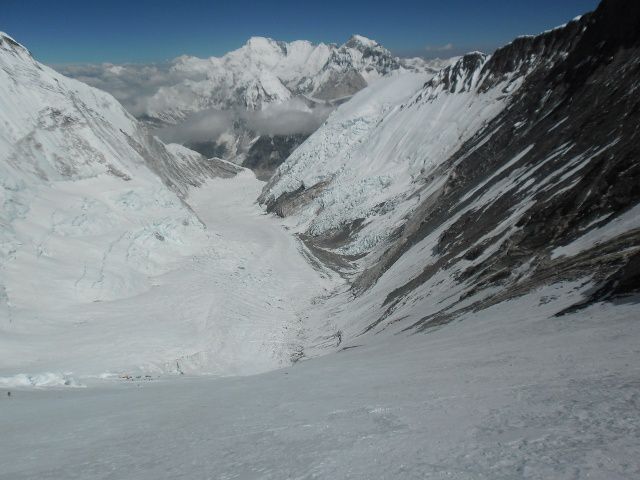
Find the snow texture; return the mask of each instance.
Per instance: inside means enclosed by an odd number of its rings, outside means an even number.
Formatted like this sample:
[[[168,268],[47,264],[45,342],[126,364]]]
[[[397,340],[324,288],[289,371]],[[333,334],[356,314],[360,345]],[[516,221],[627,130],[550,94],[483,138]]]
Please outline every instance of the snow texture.
[[[357,346],[286,369],[256,376],[215,379],[179,377],[169,380],[112,380],[81,389],[13,390],[11,397],[0,395],[0,462],[4,476],[17,480],[73,478],[253,478],[414,479],[501,480],[523,478],[534,480],[587,478],[630,479],[640,476],[640,433],[638,367],[638,328],[634,306],[598,306],[571,316],[549,319],[549,315],[561,306],[553,302],[540,306],[535,296],[515,301],[426,335],[385,337],[376,343]],[[558,291],[551,287],[540,294],[555,295]]]

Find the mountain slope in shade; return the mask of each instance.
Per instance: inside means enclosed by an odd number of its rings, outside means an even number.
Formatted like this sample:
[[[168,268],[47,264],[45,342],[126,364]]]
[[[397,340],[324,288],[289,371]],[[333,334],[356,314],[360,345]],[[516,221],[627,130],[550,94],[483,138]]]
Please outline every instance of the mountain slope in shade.
[[[640,214],[636,185],[638,181],[638,73],[640,53],[640,9],[618,0],[605,0],[596,11],[539,36],[519,38],[489,57],[473,53],[444,69],[407,99],[382,107],[375,105],[380,92],[365,90],[341,108],[282,165],[262,193],[261,202],[284,217],[322,257],[353,280],[349,305],[334,322],[345,336],[387,328],[426,329],[554,284],[558,294],[540,297],[540,303],[557,302],[556,314],[606,299],[627,298],[637,293]],[[388,89],[404,91],[399,80]],[[351,125],[349,134],[337,133]]]

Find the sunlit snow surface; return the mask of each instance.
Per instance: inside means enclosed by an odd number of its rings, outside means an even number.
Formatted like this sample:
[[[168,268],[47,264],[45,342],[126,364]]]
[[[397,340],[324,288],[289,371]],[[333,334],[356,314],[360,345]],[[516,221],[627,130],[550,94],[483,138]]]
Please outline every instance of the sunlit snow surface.
[[[580,313],[560,318],[546,318],[560,306],[552,302],[541,305],[536,294],[496,307],[426,335],[388,337],[331,355],[298,364],[294,367],[255,376],[217,379],[176,377],[154,380],[101,382],[84,389],[14,390],[8,398],[0,386],[0,461],[3,479],[158,479],[162,478],[261,479],[397,479],[609,479],[631,479],[640,476],[640,439],[638,345],[640,330],[634,306],[595,306]],[[540,294],[551,298],[559,291],[551,286]]]

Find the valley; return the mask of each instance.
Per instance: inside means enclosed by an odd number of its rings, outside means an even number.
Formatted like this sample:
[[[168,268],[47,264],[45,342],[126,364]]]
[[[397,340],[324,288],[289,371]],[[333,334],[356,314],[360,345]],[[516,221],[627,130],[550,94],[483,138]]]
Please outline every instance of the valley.
[[[593,10],[539,34],[520,36],[486,54],[475,51],[442,60],[398,57],[376,41],[357,34],[340,44],[252,36],[243,46],[218,57],[184,55],[155,63],[93,63],[47,66],[10,35],[0,32],[0,478],[12,479],[375,479],[631,479],[640,477],[640,124],[640,4],[619,0],[604,0]],[[453,53],[453,43],[423,47]]]

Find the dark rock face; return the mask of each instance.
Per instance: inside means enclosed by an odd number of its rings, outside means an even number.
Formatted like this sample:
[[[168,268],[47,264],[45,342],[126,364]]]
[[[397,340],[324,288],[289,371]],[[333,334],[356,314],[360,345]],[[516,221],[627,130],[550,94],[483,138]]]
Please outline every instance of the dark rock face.
[[[258,179],[266,181],[272,176],[274,172],[298,146],[303,143],[309,135],[307,134],[296,134],[292,135],[263,135],[251,146],[243,163],[243,166],[254,171]]]
[[[320,194],[329,182],[321,182],[308,188],[303,184],[297,189],[291,192],[283,194],[275,200],[267,203],[267,212],[276,214],[281,217],[285,217],[294,213],[299,206],[305,204]]]
[[[448,176],[445,187],[432,198],[428,198],[404,226],[400,239],[393,244],[378,263],[361,275],[353,286],[360,295],[412,247],[434,231],[443,230],[434,250],[436,260],[413,279],[388,294],[385,318],[392,315],[396,306],[407,293],[423,288],[437,271],[448,271],[466,288],[459,301],[492,287],[500,290],[464,307],[452,306],[425,317],[411,327],[422,329],[449,321],[461,313],[481,309],[552,283],[591,277],[599,286],[586,303],[637,293],[640,287],[638,260],[640,249],[640,229],[623,232],[570,257],[553,255],[554,250],[567,245],[591,231],[603,227],[640,204],[640,22],[640,3],[617,0],[605,0],[595,12],[542,36],[521,38],[497,52],[482,68],[479,92],[492,87],[501,78],[526,75],[524,83],[515,93],[508,107],[448,160],[440,172]],[[472,56],[438,75],[452,93],[466,86],[477,59]],[[482,254],[492,245],[500,246],[487,256]],[[506,229],[499,226],[512,220],[513,224]]]
[[[480,70],[486,59],[487,55],[478,52],[474,52],[463,56],[460,61],[453,65],[444,69],[426,84],[424,90],[427,90],[441,84],[446,92],[453,93],[464,91],[470,91],[474,73]],[[422,101],[424,97],[420,96],[416,99],[416,103]]]
[[[329,73],[327,81],[315,92],[315,98],[328,101],[351,96],[367,86],[367,83],[360,73],[350,66],[347,66],[343,72],[339,72],[333,71]]]

